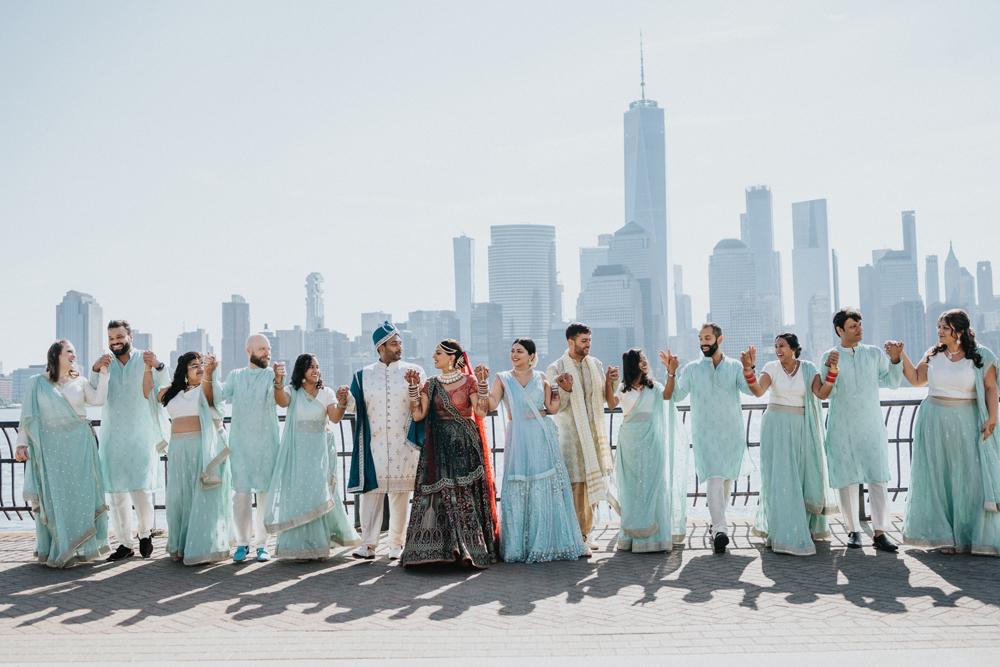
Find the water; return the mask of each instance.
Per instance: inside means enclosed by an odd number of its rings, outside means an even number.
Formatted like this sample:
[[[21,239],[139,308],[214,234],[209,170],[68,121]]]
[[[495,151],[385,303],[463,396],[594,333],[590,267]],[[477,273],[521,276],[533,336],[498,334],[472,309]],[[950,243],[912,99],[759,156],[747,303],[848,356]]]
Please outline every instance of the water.
[[[900,460],[896,460],[896,448],[890,445],[890,470],[900,470],[897,480],[895,473],[891,486],[898,482],[901,486],[907,486],[909,469],[908,448],[900,447]],[[898,400],[923,399],[926,395],[926,388],[905,387],[896,390],[880,389],[880,400]],[[16,514],[9,520],[0,515],[0,532],[34,531],[34,522],[30,519],[17,519]],[[744,505],[744,498],[737,498],[735,505],[730,507],[728,514],[732,517],[752,517],[756,511],[756,499],[751,497]],[[493,424],[487,419],[486,426],[488,438],[496,440],[491,443],[494,447],[503,447],[505,419],[497,418]],[[708,519],[708,511],[704,498],[699,498],[695,505],[689,507],[688,516],[693,519]],[[3,492],[5,501],[9,504],[11,483],[9,466],[3,466],[1,471],[0,488]],[[344,430],[349,442],[342,442],[339,428],[335,428],[336,448],[341,452],[350,452],[350,427],[345,424]],[[497,474],[497,490],[502,494],[503,453],[494,455],[494,469]],[[759,425],[762,412],[753,412],[750,425],[750,441],[759,441]],[[20,408],[0,408],[0,421],[17,421],[20,416]],[[14,489],[19,500],[22,481],[21,466],[14,466]],[[601,503],[598,512],[598,520],[616,520],[606,503]],[[889,504],[892,512],[903,512],[906,494],[902,494]],[[621,422],[621,415],[606,415],[606,422],[610,429],[613,424],[615,434]],[[693,458],[689,462],[688,490],[693,492],[695,485]],[[767,397],[742,396],[746,404],[766,404]],[[346,476],[347,458],[338,457],[338,471],[342,481]],[[760,485],[759,474],[755,471],[750,475],[749,488],[756,491]],[[163,510],[156,510],[156,526],[161,528],[167,526]],[[88,406],[88,418],[101,419],[101,408]],[[909,407],[904,415],[903,437],[908,433],[910,411]],[[751,447],[750,455],[756,467],[758,463],[759,448]],[[747,478],[742,478],[737,486],[741,492],[747,489]],[[894,437],[895,414],[890,423],[890,438]],[[158,495],[157,501],[162,503],[162,490]],[[226,405],[226,416],[230,408]],[[13,438],[13,431],[7,433]],[[699,490],[704,491],[703,484]]]

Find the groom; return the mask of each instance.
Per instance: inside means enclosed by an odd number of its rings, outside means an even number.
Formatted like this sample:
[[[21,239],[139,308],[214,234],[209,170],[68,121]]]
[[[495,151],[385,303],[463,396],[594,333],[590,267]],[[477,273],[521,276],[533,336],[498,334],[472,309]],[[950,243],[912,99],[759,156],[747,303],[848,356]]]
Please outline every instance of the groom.
[[[593,507],[607,496],[607,478],[613,466],[608,438],[604,425],[604,404],[613,402],[618,373],[617,368],[609,367],[606,373],[601,362],[589,355],[592,333],[587,324],[571,323],[566,331],[568,348],[565,354],[548,368],[546,374],[550,382],[560,388],[560,408],[555,418],[558,428],[560,445],[570,479],[575,507],[581,533],[589,548],[598,548],[589,538],[593,527]]]

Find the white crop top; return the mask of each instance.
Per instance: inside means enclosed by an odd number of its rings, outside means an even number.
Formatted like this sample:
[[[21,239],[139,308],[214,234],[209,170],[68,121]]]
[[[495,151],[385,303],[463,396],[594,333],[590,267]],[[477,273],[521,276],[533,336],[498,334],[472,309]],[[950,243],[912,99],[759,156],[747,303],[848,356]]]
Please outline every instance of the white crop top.
[[[324,408],[328,407],[331,403],[337,402],[336,393],[332,388],[324,386],[323,388],[319,389],[315,398]],[[291,396],[291,387],[287,385],[284,389],[286,395]]]
[[[172,420],[184,417],[199,417],[198,413],[199,399],[202,392],[200,386],[184,392],[183,391],[174,396],[165,407]]]
[[[769,402],[773,404],[794,407],[804,407],[806,387],[801,365],[795,375],[789,378],[777,359],[766,363],[760,374],[766,374],[771,378]]]
[[[928,359],[928,373],[929,395],[940,398],[971,399],[976,399],[975,382],[975,372],[972,360],[967,358],[956,361],[950,361],[942,351]]]
[[[623,417],[627,417],[635,406],[641,395],[643,390],[642,388],[638,389],[633,388],[627,392],[623,392],[620,385],[614,395],[620,400],[619,406],[623,412]]]
[[[76,413],[86,419],[86,405],[100,406],[104,404],[106,400],[108,389],[109,373],[107,368],[102,368],[99,377],[98,385],[96,389],[91,385],[89,380],[79,376],[65,383],[56,386]],[[17,446],[28,445],[27,431],[20,429],[16,441]]]

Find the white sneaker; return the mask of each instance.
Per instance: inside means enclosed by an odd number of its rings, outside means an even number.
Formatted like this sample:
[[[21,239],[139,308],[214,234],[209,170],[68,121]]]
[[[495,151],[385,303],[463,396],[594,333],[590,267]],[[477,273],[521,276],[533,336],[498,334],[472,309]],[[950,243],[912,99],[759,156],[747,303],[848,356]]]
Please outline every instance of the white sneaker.
[[[596,551],[600,548],[598,544],[593,540],[592,534],[588,535],[584,541],[587,546],[592,550]]]
[[[352,556],[357,559],[375,559],[375,548],[370,546],[362,545],[356,549],[352,552]]]
[[[585,544],[585,550],[581,556],[579,557],[582,558],[589,558],[593,556],[593,554],[592,550],[589,546]]]
[[[403,551],[403,546],[393,547],[389,548],[388,556],[389,560],[399,560],[401,556]]]

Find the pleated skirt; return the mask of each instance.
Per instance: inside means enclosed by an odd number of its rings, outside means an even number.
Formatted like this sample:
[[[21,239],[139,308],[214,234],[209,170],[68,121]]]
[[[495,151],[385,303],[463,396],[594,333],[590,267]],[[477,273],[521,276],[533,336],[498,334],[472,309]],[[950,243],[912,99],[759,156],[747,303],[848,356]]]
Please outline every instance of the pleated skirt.
[[[223,484],[207,490],[200,488],[202,438],[199,431],[188,434],[173,434],[169,447],[168,475],[166,487],[166,513],[168,532],[166,551],[173,557],[182,559],[185,565],[196,565],[222,561],[229,558],[232,544],[232,521],[231,484]]]

